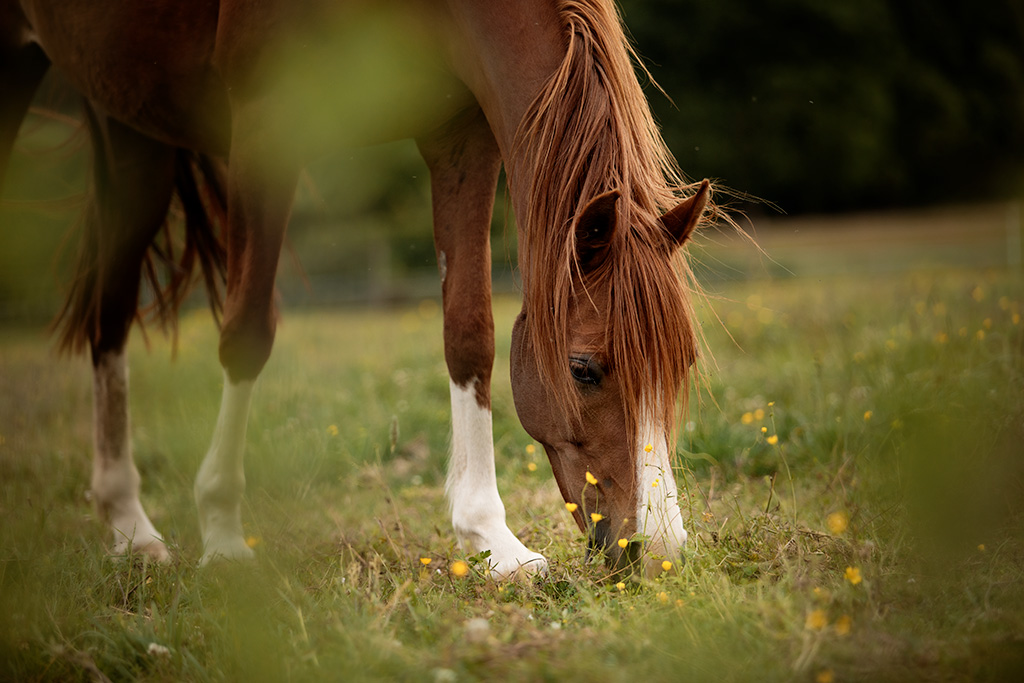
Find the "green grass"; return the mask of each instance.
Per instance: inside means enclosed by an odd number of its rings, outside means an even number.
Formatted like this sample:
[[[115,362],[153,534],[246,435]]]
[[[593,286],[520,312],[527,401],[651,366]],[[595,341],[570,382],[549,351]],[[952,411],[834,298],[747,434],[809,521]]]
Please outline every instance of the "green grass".
[[[513,530],[552,561],[546,581],[499,585],[474,570],[464,579],[449,574],[450,562],[465,558],[453,541],[442,488],[449,426],[447,382],[436,303],[390,312],[286,312],[273,356],[258,385],[250,426],[244,518],[259,559],[251,566],[196,567],[200,549],[190,485],[213,428],[221,382],[214,327],[201,311],[184,317],[175,362],[165,339],[151,331],[149,351],[137,333],[131,348],[134,441],[147,510],[175,549],[169,566],[110,560],[102,551],[108,539],[87,502],[91,449],[91,381],[86,360],[55,360],[42,329],[0,329],[0,680],[286,680],[415,679],[804,681],[1017,680],[1024,669],[1024,324],[1024,280],[1018,272],[945,270],[907,274],[723,285],[700,312],[711,351],[680,440],[679,480],[690,541],[680,575],[616,588],[600,565],[584,563],[582,540],[561,503],[549,466],[517,424],[507,381],[508,336],[516,302],[497,301],[499,352],[494,402],[499,481]],[[847,581],[847,567],[860,571],[861,583]]]

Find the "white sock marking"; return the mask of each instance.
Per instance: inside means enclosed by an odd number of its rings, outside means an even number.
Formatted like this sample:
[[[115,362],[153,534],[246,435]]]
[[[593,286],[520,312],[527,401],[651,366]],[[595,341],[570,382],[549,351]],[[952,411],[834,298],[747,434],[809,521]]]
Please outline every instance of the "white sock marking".
[[[477,404],[474,380],[466,387],[460,387],[450,380],[453,431],[452,450],[446,486],[446,490],[451,506],[453,526],[461,544],[477,551],[491,550],[489,561],[492,571],[498,578],[507,578],[521,568],[530,572],[546,572],[547,563],[543,556],[527,549],[508,528],[504,507],[497,488],[494,461],[491,412]]]
[[[94,400],[94,455],[91,488],[96,507],[100,515],[111,527],[114,535],[112,554],[123,555],[130,549],[151,555],[154,559],[165,560],[169,556],[161,537],[147,516],[139,500],[140,478],[133,461],[130,439],[130,424],[128,394],[128,371],[124,351],[101,354],[96,362],[93,378]]]
[[[219,557],[230,559],[244,559],[252,557],[253,553],[245,541],[241,521],[241,500],[245,487],[245,479],[243,458],[248,415],[254,382],[245,380],[234,385],[225,374],[221,406],[210,449],[201,465],[195,481],[194,492],[199,514],[200,527],[204,545],[203,564]]]

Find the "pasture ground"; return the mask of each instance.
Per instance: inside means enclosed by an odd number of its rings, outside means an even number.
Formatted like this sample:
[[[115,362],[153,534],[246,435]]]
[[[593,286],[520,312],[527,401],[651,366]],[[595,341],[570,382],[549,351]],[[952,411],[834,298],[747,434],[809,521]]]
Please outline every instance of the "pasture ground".
[[[258,385],[250,426],[244,520],[257,562],[198,569],[200,547],[190,487],[215,422],[221,380],[214,327],[202,310],[183,317],[174,362],[168,341],[151,329],[148,348],[137,332],[131,347],[134,444],[148,512],[175,550],[168,566],[107,558],[101,550],[109,541],[87,502],[91,452],[91,382],[87,360],[56,360],[40,327],[0,329],[0,680],[235,681],[410,679],[431,681],[496,680],[881,681],[1020,680],[1024,668],[1024,277],[1014,269],[946,267],[865,275],[822,273],[807,277],[716,285],[700,315],[714,362],[706,361],[679,439],[678,477],[690,539],[681,571],[650,582],[609,580],[601,564],[584,562],[581,538],[562,504],[546,460],[517,424],[507,381],[508,337],[517,302],[496,301],[499,345],[494,404],[499,483],[514,531],[552,561],[548,578],[530,583],[495,583],[453,543],[443,492],[449,409],[437,303],[430,300],[399,310],[286,312],[271,361]],[[835,263],[846,252],[811,252],[808,263]],[[468,576],[451,572],[458,560],[468,561]]]

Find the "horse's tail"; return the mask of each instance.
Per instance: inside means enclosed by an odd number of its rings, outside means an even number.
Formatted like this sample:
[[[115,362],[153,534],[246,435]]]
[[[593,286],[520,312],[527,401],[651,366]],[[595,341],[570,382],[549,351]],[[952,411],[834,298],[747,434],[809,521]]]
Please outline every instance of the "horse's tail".
[[[219,326],[222,311],[226,266],[226,253],[221,232],[226,223],[226,185],[223,165],[209,156],[179,149],[175,158],[174,189],[177,200],[164,223],[142,255],[141,272],[142,288],[148,291],[148,303],[135,302],[135,311],[128,311],[124,332],[134,319],[143,324],[147,318],[153,320],[165,331],[170,331],[176,342],[178,313],[197,279],[196,269],[204,284],[211,310]],[[109,249],[99,249],[102,221],[90,216],[84,223],[82,242],[67,298],[54,323],[59,339],[60,351],[78,353],[101,343],[101,315],[103,296],[100,274],[119,267],[135,267],[136,263],[102,263],[104,259],[114,261]],[[175,205],[179,208],[182,220],[172,220]],[[176,228],[183,223],[183,233]]]

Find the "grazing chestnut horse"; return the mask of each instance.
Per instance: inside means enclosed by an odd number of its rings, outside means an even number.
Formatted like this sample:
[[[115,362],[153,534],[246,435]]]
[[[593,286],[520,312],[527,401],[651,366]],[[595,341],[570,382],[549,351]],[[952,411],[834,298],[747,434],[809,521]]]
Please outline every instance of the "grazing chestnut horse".
[[[87,99],[97,178],[85,249],[62,320],[64,346],[92,351],[95,397],[95,457],[92,487],[98,509],[114,531],[114,552],[133,550],[164,559],[168,549],[139,502],[139,479],[130,448],[125,341],[138,309],[140,280],[153,267],[150,250],[177,187],[190,224],[185,266],[199,262],[212,288],[222,264],[227,272],[219,350],[225,377],[219,420],[195,483],[205,561],[249,557],[240,516],[246,426],[254,383],[271,352],[275,329],[274,279],[300,168],[322,150],[404,137],[415,137],[431,174],[436,250],[443,290],[445,355],[450,374],[453,444],[447,482],[453,525],[461,543],[489,554],[496,575],[545,571],[546,559],[525,547],[508,528],[495,477],[490,397],[494,345],[490,287],[489,228],[499,169],[504,162],[517,226],[524,306],[513,327],[511,377],[517,412],[526,431],[545,447],[560,489],[580,528],[615,567],[641,559],[647,575],[659,572],[664,558],[677,560],[686,538],[668,451],[697,350],[684,261],[675,256],[709,207],[709,184],[686,185],[661,139],[634,72],[634,58],[611,0],[396,0],[390,1],[254,0],[0,0],[0,169],[4,166],[35,87],[51,64]],[[211,206],[225,209],[224,254],[204,218]],[[172,287],[162,303],[174,312],[181,291]],[[210,158],[227,160],[224,178]]]

